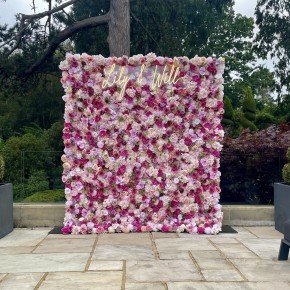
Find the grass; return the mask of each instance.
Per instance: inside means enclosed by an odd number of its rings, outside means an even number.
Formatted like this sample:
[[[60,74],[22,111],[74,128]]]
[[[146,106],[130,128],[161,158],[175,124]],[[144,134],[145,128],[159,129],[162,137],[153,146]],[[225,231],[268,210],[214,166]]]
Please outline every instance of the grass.
[[[65,197],[64,190],[62,189],[58,189],[54,190],[47,190],[39,192],[37,192],[27,197],[22,201],[24,202],[62,202],[66,200]]]

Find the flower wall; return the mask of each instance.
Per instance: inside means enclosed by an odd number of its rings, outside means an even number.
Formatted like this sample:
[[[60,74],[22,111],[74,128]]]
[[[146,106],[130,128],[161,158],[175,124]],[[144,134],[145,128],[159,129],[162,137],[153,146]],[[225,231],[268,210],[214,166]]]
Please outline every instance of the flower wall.
[[[165,58],[151,53],[145,56],[141,55],[119,58],[73,54],[67,54],[66,59],[59,65],[63,72],[61,81],[65,91],[64,97],[65,105],[63,137],[65,148],[62,158],[64,170],[62,179],[65,184],[66,204],[63,233],[78,234],[112,232],[139,232],[154,231],[216,234],[221,230],[222,214],[219,202],[220,186],[219,160],[222,140],[224,133],[220,123],[223,112],[223,78],[224,62],[222,58],[187,57]]]

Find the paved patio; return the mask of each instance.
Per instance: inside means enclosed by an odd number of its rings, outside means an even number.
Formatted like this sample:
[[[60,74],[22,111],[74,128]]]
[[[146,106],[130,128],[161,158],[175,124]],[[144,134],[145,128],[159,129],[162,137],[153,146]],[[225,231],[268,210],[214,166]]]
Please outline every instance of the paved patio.
[[[259,289],[264,290],[271,289],[290,289],[290,261],[277,261],[280,242],[282,235],[271,227],[233,227],[238,233],[222,233],[216,236],[154,233],[111,234],[80,236],[68,236],[48,234],[51,228],[22,229],[16,229],[10,234],[0,240],[0,289],[18,290],[31,289],[51,290],[60,289],[107,289],[153,290],[216,289]]]

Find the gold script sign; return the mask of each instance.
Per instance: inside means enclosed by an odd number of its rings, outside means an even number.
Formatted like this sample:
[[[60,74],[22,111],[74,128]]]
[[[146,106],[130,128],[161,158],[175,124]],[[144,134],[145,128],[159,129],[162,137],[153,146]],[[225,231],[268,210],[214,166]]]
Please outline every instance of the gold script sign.
[[[176,84],[180,78],[177,78],[179,73],[179,67],[173,64],[169,68],[166,64],[163,68],[162,73],[158,72],[158,67],[156,64],[154,71],[152,79],[150,86],[151,90],[154,90],[164,84]],[[106,73],[106,77],[102,84],[102,88],[111,87],[115,84],[121,87],[120,95],[122,99],[123,98],[127,85],[131,78],[125,73],[125,66],[122,66],[118,71],[115,64],[113,64]],[[146,71],[146,66],[143,64],[140,69],[140,71],[136,82],[140,85],[142,85],[143,76],[145,69]]]

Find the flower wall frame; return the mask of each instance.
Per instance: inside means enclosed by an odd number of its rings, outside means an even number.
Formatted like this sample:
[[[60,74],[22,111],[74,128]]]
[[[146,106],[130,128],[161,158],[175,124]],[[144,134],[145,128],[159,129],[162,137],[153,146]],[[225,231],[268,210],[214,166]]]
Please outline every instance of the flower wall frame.
[[[142,232],[153,231],[215,234],[221,231],[222,213],[219,202],[220,192],[220,171],[219,173],[221,143],[224,133],[221,124],[223,112],[223,83],[224,59],[212,57],[195,57],[191,59],[184,57],[166,58],[151,53],[146,55],[115,57],[91,56],[87,54],[67,54],[66,59],[61,62],[62,77],[61,81],[65,91],[63,98],[65,105],[63,137],[65,147],[62,159],[64,169],[62,179],[65,184],[66,204],[63,233],[81,234],[111,232]]]

